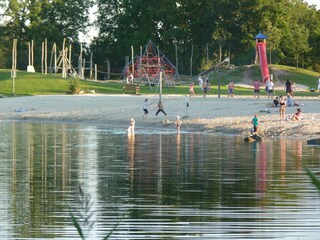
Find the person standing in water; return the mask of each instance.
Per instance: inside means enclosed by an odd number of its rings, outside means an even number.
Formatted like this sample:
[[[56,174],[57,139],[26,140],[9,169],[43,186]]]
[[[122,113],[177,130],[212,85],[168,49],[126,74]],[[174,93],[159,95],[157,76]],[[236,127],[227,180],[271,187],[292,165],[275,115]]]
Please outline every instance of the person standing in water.
[[[175,123],[176,125],[177,132],[180,132],[181,122],[179,115],[178,117],[177,115]]]
[[[254,135],[256,135],[258,130],[259,122],[258,115],[259,114],[255,113],[253,118],[251,122],[251,123],[253,127],[252,131],[251,129],[251,134]]]
[[[133,134],[135,129],[135,120],[132,118],[131,117],[130,124],[130,125],[128,129],[128,134]]]

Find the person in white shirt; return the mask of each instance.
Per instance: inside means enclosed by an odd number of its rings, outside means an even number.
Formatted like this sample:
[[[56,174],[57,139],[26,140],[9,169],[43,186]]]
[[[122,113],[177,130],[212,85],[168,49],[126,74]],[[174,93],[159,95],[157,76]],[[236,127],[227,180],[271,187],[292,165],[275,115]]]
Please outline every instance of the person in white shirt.
[[[273,81],[267,80],[266,85],[267,89],[268,99],[272,99],[273,97],[274,85]]]
[[[202,90],[203,90],[203,80],[201,76],[201,74],[198,79],[199,84],[199,88]]]
[[[148,111],[148,106],[152,104],[150,103],[148,103],[148,99],[145,99],[144,103],[143,104],[143,109],[144,113],[143,118],[146,118],[147,117],[149,112]]]

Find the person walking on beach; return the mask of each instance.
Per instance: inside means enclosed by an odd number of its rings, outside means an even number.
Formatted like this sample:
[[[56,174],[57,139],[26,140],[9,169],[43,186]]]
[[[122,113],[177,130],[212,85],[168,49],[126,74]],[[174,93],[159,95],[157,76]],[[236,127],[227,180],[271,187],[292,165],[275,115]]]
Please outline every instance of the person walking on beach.
[[[280,97],[280,102],[279,100],[280,109],[279,107],[280,120],[284,120],[285,119],[285,115],[286,101],[285,97],[281,96]]]
[[[234,97],[234,84],[232,80],[230,83],[229,81],[228,88],[228,97]]]
[[[177,115],[175,123],[176,125],[177,132],[180,132],[181,122],[179,115],[178,117]]]
[[[193,97],[195,96],[194,89],[194,82],[191,82],[189,87],[189,91],[190,95],[188,96]]]
[[[166,116],[167,115],[164,110],[164,109],[163,105],[161,101],[159,101],[158,104],[158,109],[156,113],[156,117],[157,116],[159,112],[163,112]]]
[[[292,93],[292,85],[291,81],[287,79],[286,83],[285,84],[285,91],[287,94],[287,95]]]
[[[208,87],[208,85],[206,81],[203,81],[202,90],[203,88],[203,97],[205,98],[207,93]]]
[[[258,128],[259,124],[258,114],[256,113],[255,113],[253,118],[251,122],[251,123],[253,127],[252,131],[251,129],[251,134],[254,135],[258,134],[257,133]]]
[[[203,87],[203,80],[201,76],[201,74],[198,79],[199,84],[199,88],[202,90],[203,90],[202,85]]]
[[[274,85],[273,81],[271,81],[268,79],[266,83],[266,88],[268,96],[268,99],[272,99],[273,97]]]
[[[258,78],[253,84],[254,94],[254,98],[256,98],[256,95],[259,99],[260,87],[260,81]]]
[[[148,103],[148,99],[145,99],[144,104],[143,102],[143,107],[144,113],[143,118],[146,118],[147,117],[149,112],[148,111],[148,106],[152,104],[150,103]]]

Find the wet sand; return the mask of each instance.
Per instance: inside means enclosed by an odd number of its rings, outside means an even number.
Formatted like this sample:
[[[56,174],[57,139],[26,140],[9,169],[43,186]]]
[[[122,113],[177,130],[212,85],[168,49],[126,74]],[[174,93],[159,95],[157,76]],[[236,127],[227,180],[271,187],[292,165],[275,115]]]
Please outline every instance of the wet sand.
[[[286,107],[286,114],[287,120],[279,120],[279,108],[271,107],[271,100],[264,96],[259,99],[255,99],[251,96],[229,98],[225,97],[209,96],[205,98],[198,96],[189,99],[189,106],[188,108],[184,96],[163,96],[162,99],[167,116],[161,113],[156,117],[158,95],[60,95],[56,96],[37,96],[0,98],[0,117],[2,121],[19,121],[63,123],[97,124],[114,125],[125,128],[129,126],[131,117],[135,119],[137,134],[140,129],[156,128],[162,130],[175,130],[174,121],[178,115],[182,121],[181,132],[200,132],[221,135],[247,136],[250,132],[253,113],[258,113],[260,123],[259,134],[264,137],[287,137],[316,138],[320,136],[320,98],[296,98],[295,101],[299,104],[303,114],[302,120],[294,122],[289,119],[296,111],[297,107]],[[145,98],[148,98],[151,104],[148,109],[150,114],[144,119],[142,106]]]

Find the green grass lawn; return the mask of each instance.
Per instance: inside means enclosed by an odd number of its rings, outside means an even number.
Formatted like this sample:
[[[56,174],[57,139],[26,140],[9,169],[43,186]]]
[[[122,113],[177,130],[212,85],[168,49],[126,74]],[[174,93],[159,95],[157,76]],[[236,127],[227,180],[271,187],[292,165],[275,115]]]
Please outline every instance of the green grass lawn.
[[[67,94],[69,88],[70,80],[61,78],[61,74],[54,75],[54,74],[29,73],[24,71],[18,71],[14,86],[14,95],[19,96]],[[230,80],[232,80],[236,83],[240,83],[244,81],[244,73],[248,67],[242,66],[231,69],[222,69],[210,75],[209,80],[211,84],[211,90],[208,95],[218,95],[218,86],[220,83],[220,95],[227,95],[227,85]],[[277,65],[271,66],[286,72],[286,77],[298,84],[302,84],[307,86],[310,88],[317,88],[317,81],[318,73],[292,67]],[[81,90],[86,91],[93,90],[99,94],[122,94],[122,89],[123,83],[120,81],[85,81],[79,81]],[[0,94],[7,96],[13,96],[13,79],[12,81],[10,70],[0,70]],[[190,80],[170,88],[163,86],[163,94],[178,94],[182,95],[189,94],[189,86]],[[141,85],[141,94],[158,94],[159,90],[156,85],[151,88],[145,85]],[[252,88],[236,87],[235,91],[235,95],[253,95]],[[259,66],[252,66],[250,70],[252,79],[260,78],[260,73]],[[295,92],[295,96],[309,96],[318,97],[320,93],[307,91]],[[195,84],[195,93],[199,95],[203,95],[198,86],[196,78],[191,79]],[[276,95],[284,95],[285,91],[278,91]],[[261,91],[261,95],[265,95],[265,91]],[[286,79],[280,80],[284,82]]]

